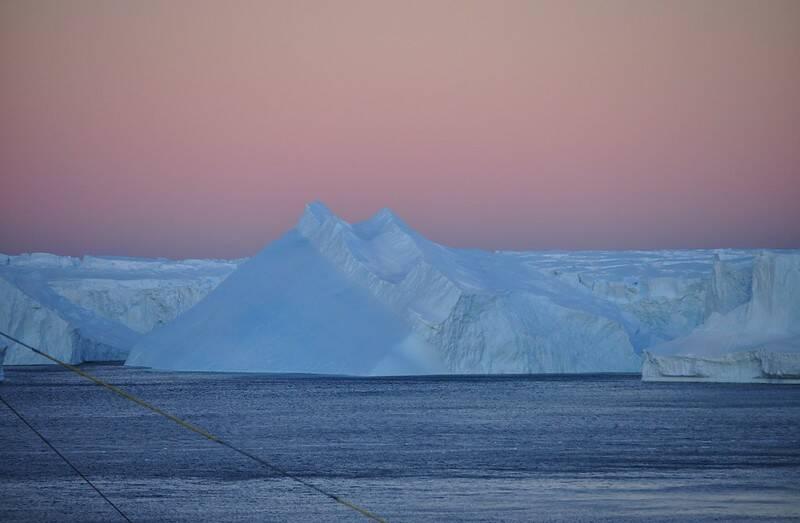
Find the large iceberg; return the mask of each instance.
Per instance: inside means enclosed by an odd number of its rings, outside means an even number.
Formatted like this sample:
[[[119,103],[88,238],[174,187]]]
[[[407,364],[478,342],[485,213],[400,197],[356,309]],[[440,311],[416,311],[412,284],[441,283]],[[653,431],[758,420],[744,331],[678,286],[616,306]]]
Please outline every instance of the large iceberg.
[[[426,239],[387,209],[361,223],[349,224],[318,202],[309,205],[295,228],[250,260],[163,260],[98,257],[75,258],[45,254],[0,256],[0,329],[70,363],[127,359],[126,363],[163,369],[286,372],[363,375],[446,373],[571,373],[639,371],[644,360],[644,379],[684,379],[785,382],[799,379],[798,360],[800,333],[798,267],[797,251],[758,252],[743,250],[489,252],[448,248]],[[6,364],[48,363],[43,359],[9,342]]]
[[[735,306],[748,295],[736,282],[752,271],[753,254],[747,251],[511,252],[450,249],[426,239],[389,210],[382,210],[367,221],[350,225],[319,202],[308,205],[296,227],[241,266],[203,300],[173,322],[137,341],[126,364],[180,370],[288,372],[364,375],[443,373],[554,373],[639,372],[644,348],[686,335],[712,315]],[[723,286],[712,290],[713,255],[725,256],[732,279]]]
[[[170,321],[201,299],[237,266],[238,261],[194,260],[175,261],[127,258],[87,257],[78,258],[38,253],[15,256],[0,255],[0,330],[67,362],[124,360],[135,342],[145,333]],[[9,341],[5,364],[38,364],[51,362]]]
[[[646,351],[642,374],[645,381],[696,381],[800,383],[800,253],[763,253],[756,258],[751,272],[745,273],[734,270],[719,259],[715,261],[711,287],[710,300],[717,303],[717,310],[701,325],[687,335],[653,347]]]

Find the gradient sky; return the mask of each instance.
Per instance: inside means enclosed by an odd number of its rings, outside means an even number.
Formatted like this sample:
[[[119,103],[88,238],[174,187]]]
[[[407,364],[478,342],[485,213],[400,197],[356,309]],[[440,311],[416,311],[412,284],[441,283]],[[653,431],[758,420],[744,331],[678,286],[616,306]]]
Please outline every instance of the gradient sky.
[[[180,257],[236,257],[252,254],[294,224],[306,202],[319,198],[347,220],[360,220],[387,205],[429,238],[454,246],[517,249],[581,248],[800,247],[800,0],[644,1],[296,1],[2,0],[0,14],[0,252],[46,251],[72,255],[103,254]]]

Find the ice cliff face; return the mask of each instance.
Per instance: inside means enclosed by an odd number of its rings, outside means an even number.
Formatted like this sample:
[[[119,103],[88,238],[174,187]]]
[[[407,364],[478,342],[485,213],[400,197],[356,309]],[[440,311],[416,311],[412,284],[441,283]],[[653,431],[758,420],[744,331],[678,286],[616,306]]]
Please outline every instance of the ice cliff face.
[[[715,254],[710,284],[706,301],[706,318],[713,313],[726,314],[741,305],[749,301],[751,297],[752,267],[737,268],[721,260],[719,256]]]
[[[125,279],[95,278],[58,280],[50,282],[51,289],[72,303],[87,309],[104,318],[119,322],[138,333],[144,334],[159,326],[169,322],[196,303],[212,290],[222,279],[218,276],[200,276],[196,278],[177,279],[159,278]]]
[[[752,269],[753,254],[745,251],[567,252],[488,252],[445,248],[424,238],[389,210],[382,210],[364,223],[348,224],[318,202],[308,206],[295,229],[254,257],[186,314],[138,342],[126,363],[165,369],[328,373],[364,375],[422,373],[530,373],[637,372],[641,367],[641,353],[646,347],[689,334],[710,315],[734,307],[745,291],[729,280]]]
[[[170,321],[201,299],[237,266],[237,262],[194,260],[179,261],[88,257],[76,258],[37,253],[17,256],[0,255],[0,329],[67,362],[124,360],[133,344],[142,334]],[[5,359],[5,364],[34,364],[51,362],[11,343]]]
[[[800,382],[800,254],[792,253],[763,253],[755,258],[749,283],[744,289],[742,273],[720,269],[715,264],[712,289],[716,289],[712,299],[722,304],[709,317],[707,321],[685,336],[651,348],[647,352],[643,367],[643,380],[735,381],[740,382]]]

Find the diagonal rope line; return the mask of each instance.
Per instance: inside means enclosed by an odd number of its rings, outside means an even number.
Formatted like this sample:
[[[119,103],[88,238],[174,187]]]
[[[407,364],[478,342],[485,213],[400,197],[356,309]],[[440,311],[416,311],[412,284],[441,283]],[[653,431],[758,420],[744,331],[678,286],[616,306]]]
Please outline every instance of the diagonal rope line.
[[[228,448],[260,464],[273,472],[308,488],[330,499],[335,502],[348,508],[375,522],[386,523],[384,519],[364,508],[346,499],[332,493],[263,459],[228,442],[202,429],[141,399],[134,395],[88,373],[73,365],[64,362],[13,337],[0,330],[0,335],[65,368],[124,398],[168,419],[185,428],[211,441]]]
[[[130,523],[131,521],[120,508],[116,505],[91,481],[63,454],[41,433],[28,422],[25,417],[10,404],[0,395],[0,401],[12,412],[33,432],[76,473],[93,489],[126,521]]]

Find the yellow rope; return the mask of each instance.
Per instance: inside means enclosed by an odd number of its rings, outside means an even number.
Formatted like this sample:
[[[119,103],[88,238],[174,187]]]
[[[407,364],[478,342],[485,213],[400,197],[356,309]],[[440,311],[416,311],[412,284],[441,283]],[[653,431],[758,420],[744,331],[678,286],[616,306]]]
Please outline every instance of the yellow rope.
[[[209,440],[219,444],[255,461],[278,474],[294,481],[323,495],[336,502],[357,512],[370,520],[381,523],[387,523],[384,519],[356,504],[329,492],[316,485],[272,464],[261,458],[241,449],[201,428],[194,425],[147,402],[126,391],[115,386],[84,371],[78,367],[62,361],[15,338],[4,332],[0,331],[0,335],[65,368],[109,390],[114,393],[162,416],[191,431]]]

